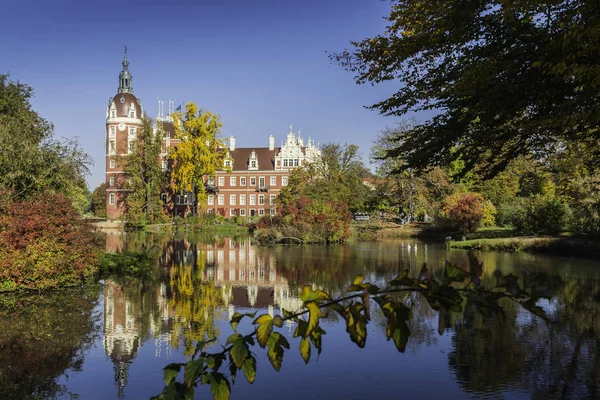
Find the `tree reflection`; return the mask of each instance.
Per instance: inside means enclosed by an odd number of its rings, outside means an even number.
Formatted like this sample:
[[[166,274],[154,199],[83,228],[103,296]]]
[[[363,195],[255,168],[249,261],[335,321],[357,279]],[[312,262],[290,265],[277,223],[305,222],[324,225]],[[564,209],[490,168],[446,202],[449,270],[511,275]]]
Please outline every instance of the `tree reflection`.
[[[68,370],[80,371],[84,361],[84,354],[91,346],[97,335],[98,316],[93,313],[99,295],[99,287],[93,286],[82,289],[64,289],[56,292],[21,296],[9,295],[0,295],[0,398],[38,399],[53,398],[67,394],[66,387],[57,383],[57,378]]]

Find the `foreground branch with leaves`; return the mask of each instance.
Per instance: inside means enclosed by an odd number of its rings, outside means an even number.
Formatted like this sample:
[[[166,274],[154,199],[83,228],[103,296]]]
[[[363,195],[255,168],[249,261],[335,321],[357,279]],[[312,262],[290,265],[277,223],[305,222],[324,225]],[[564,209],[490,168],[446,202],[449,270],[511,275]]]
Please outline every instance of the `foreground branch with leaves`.
[[[404,352],[410,336],[411,307],[397,297],[400,292],[418,293],[426,299],[431,307],[439,312],[438,330],[441,335],[447,326],[449,313],[461,313],[469,303],[473,305],[484,317],[504,319],[504,311],[499,301],[505,298],[512,300],[536,315],[547,319],[543,309],[536,304],[539,299],[552,296],[536,279],[535,275],[529,276],[519,286],[519,278],[512,274],[504,275],[499,271],[494,272],[496,286],[487,289],[482,283],[483,266],[473,254],[469,253],[469,270],[447,263],[440,277],[434,277],[424,263],[418,276],[411,277],[408,268],[382,288],[364,281],[364,275],[357,276],[344,294],[335,300],[327,293],[319,289],[314,290],[309,286],[304,287],[300,297],[304,306],[295,313],[283,309],[283,315],[262,314],[256,318],[256,313],[235,313],[230,321],[234,333],[229,336],[221,351],[212,353],[204,349],[217,339],[199,341],[191,358],[187,363],[171,363],[164,368],[165,389],[156,399],[192,399],[198,384],[209,384],[215,400],[228,399],[238,372],[242,372],[249,383],[253,383],[256,376],[257,362],[250,349],[258,344],[261,348],[266,349],[268,358],[275,370],[280,371],[285,351],[290,349],[290,343],[276,328],[282,328],[285,321],[290,321],[297,325],[293,337],[299,339],[299,350],[304,361],[308,364],[313,347],[320,355],[322,348],[322,338],[326,333],[319,322],[330,312],[335,312],[342,317],[351,340],[361,348],[365,346],[367,337],[367,325],[371,319],[371,299],[380,307],[386,320],[386,338],[392,341],[399,352]],[[238,325],[246,317],[253,319],[254,331],[246,335],[237,332]],[[176,380],[183,368],[183,382]]]

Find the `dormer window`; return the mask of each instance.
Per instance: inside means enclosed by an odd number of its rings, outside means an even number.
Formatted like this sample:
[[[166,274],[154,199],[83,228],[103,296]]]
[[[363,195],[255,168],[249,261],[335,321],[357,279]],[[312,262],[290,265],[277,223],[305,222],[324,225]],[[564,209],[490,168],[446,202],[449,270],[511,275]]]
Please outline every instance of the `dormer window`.
[[[129,113],[129,117],[132,118],[136,118],[136,112],[134,103],[132,102],[130,105]]]
[[[232,163],[231,160],[227,159],[226,161],[225,159],[224,165],[225,163],[225,167],[230,168],[232,167]]]
[[[258,168],[258,159],[256,154],[255,151],[251,151],[253,152],[251,153],[248,165],[248,169],[251,170],[257,170]]]

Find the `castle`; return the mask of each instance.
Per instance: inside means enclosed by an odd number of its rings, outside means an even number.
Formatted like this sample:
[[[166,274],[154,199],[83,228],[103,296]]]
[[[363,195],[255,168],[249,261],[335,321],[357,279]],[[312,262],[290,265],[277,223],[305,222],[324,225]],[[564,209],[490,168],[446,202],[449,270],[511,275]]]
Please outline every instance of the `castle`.
[[[236,147],[236,137],[232,136],[228,138],[227,156],[222,169],[217,172],[214,178],[207,180],[208,195],[204,209],[209,213],[214,213],[229,217],[238,216],[242,217],[272,215],[276,213],[276,199],[281,189],[287,185],[290,172],[295,168],[303,167],[308,163],[317,159],[322,153],[310,137],[305,144],[300,135],[295,135],[290,125],[290,130],[280,147],[275,147],[275,138],[272,134],[268,139],[268,147],[252,147],[244,148]],[[142,102],[133,94],[132,77],[125,49],[117,94],[110,99],[106,111],[106,198],[107,218],[111,220],[119,219],[125,209],[125,199],[129,192],[124,185],[128,178],[124,170],[123,157],[133,151],[142,126],[143,111]],[[168,167],[167,156],[171,147],[177,146],[179,140],[174,137],[174,129],[171,114],[173,108],[169,103],[169,114],[163,118],[161,110],[154,124],[162,124],[164,132],[162,153],[158,162],[165,171]],[[192,198],[191,193],[180,193],[174,194],[166,192],[161,195],[169,214],[184,216],[191,212]]]

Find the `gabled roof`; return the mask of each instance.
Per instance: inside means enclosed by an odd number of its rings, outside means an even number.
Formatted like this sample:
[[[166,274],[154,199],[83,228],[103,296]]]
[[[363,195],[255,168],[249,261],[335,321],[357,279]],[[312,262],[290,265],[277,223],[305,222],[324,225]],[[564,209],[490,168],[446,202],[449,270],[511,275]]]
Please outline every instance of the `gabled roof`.
[[[274,157],[279,151],[279,149],[270,150],[266,147],[262,148],[235,148],[230,154],[234,161],[232,167],[232,171],[248,171],[248,162],[253,151],[255,152],[258,160],[258,171],[271,171],[275,170]]]

